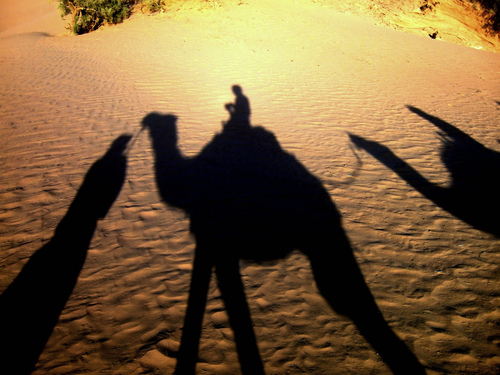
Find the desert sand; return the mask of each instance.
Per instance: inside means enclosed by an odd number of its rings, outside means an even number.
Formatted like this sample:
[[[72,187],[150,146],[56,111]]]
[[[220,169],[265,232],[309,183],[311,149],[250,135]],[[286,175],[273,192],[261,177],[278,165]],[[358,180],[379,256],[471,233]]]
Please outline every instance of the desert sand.
[[[500,232],[498,184],[500,145],[500,60],[495,42],[466,32],[429,38],[432,28],[402,26],[402,12],[387,12],[384,23],[362,8],[349,11],[325,1],[296,0],[172,2],[169,12],[157,15],[137,14],[121,24],[76,37],[68,35],[53,3],[32,0],[35,12],[27,13],[28,1],[7,0],[0,7],[0,292],[4,298],[13,285],[24,284],[2,308],[2,347],[4,366],[21,369],[28,355],[36,352],[34,374],[172,374],[175,368],[189,291],[195,244],[186,212],[163,203],[156,183],[153,145],[147,130],[140,132],[143,119],[152,112],[177,116],[178,148],[186,158],[197,156],[221,129],[228,117],[223,105],[234,100],[231,85],[240,84],[251,103],[251,123],[273,134],[280,146],[321,182],[335,204],[365,280],[387,323],[431,374],[498,374],[500,370]],[[259,350],[266,374],[388,374],[390,369],[350,320],[334,312],[318,291],[307,256],[297,250],[282,259],[261,263],[241,260],[240,269]],[[237,374],[241,372],[233,334],[216,280],[211,280],[203,323],[197,374]],[[104,193],[92,189],[92,180],[109,189],[111,207],[92,216],[86,234],[71,232],[72,212],[90,211]],[[113,159],[113,149],[103,158],[113,141],[125,133],[133,135],[124,158]],[[97,167],[120,162],[121,176],[87,173],[98,159]],[[54,319],[45,341],[32,323],[49,315]],[[56,295],[61,307],[50,312]]]

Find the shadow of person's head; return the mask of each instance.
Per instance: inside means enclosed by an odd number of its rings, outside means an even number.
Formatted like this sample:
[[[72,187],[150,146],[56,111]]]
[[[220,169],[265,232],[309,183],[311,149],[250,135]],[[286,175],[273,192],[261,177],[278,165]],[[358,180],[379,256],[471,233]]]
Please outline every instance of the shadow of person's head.
[[[243,94],[243,90],[241,86],[239,85],[233,85],[232,88],[233,93],[237,96],[241,95]]]

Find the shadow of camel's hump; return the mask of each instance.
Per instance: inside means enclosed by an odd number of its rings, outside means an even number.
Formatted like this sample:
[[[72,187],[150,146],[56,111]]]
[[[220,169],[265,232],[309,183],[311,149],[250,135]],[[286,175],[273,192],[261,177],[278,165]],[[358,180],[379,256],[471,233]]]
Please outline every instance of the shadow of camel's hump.
[[[249,127],[227,126],[195,157],[190,159],[182,157],[176,147],[175,119],[164,116],[149,124],[155,150],[163,150],[165,160],[157,160],[158,174],[163,180],[159,185],[161,195],[166,202],[187,210],[191,220],[191,230],[198,241],[217,245],[218,251],[230,251],[233,257],[257,260],[281,258],[294,248],[302,248],[301,244],[319,236],[322,229],[340,226],[340,216],[328,193],[317,178],[312,175],[294,156],[284,151],[273,134],[261,127]]]

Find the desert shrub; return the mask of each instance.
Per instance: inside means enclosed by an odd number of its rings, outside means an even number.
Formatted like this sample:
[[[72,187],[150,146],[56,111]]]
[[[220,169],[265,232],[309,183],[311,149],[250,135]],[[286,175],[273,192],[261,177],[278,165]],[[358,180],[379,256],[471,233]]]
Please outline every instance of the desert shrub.
[[[469,0],[472,4],[479,3],[483,10],[483,15],[486,21],[485,28],[490,32],[496,34],[500,34],[500,0]]]
[[[76,34],[82,34],[90,32],[105,24],[114,24],[119,23],[130,16],[134,5],[139,4],[143,10],[145,9],[149,12],[154,13],[162,11],[166,5],[165,0],[55,0],[59,2],[58,7],[62,16],[71,15],[69,27],[72,32]]]
[[[104,23],[115,24],[121,22],[130,15],[131,9],[136,0],[59,0],[59,9],[62,16],[71,15],[70,26],[71,31],[76,34],[83,34],[95,30]]]
[[[165,0],[142,0],[140,1],[141,5],[141,9],[144,11],[145,8],[148,12],[154,13],[158,13],[164,10],[166,5]]]

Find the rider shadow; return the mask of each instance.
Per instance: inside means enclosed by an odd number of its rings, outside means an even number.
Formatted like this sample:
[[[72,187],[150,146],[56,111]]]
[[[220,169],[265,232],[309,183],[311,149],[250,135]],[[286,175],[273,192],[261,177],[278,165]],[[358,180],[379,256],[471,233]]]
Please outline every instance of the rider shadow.
[[[302,251],[309,259],[319,291],[335,311],[350,318],[395,374],[425,374],[424,369],[412,353],[387,325],[366,284],[354,257],[350,243],[342,227],[341,216],[321,182],[314,176],[293,156],[283,150],[273,133],[261,127],[230,120],[224,124],[223,130],[194,158],[185,158],[177,147],[176,116],[150,113],[143,120],[143,127],[148,127],[155,154],[156,180],[161,197],[167,204],[181,208],[189,214],[196,245],[190,291],[176,370],[176,374],[194,374],[209,283],[213,267],[234,335],[240,363],[243,374],[264,374],[264,367],[261,360],[239,271],[239,259],[259,261],[284,258],[293,248]]]
[[[349,134],[352,141],[356,146],[364,149],[381,162],[396,173],[411,186],[427,198],[456,217],[478,229],[500,237],[500,223],[497,215],[500,210],[500,200],[499,196],[500,184],[496,176],[500,175],[500,153],[487,148],[454,126],[415,107],[407,106],[410,110],[434,125],[440,130],[438,134],[442,140],[441,160],[450,172],[452,181],[448,187],[442,187],[427,180],[416,170],[386,147],[374,141],[370,141],[356,135]]]

